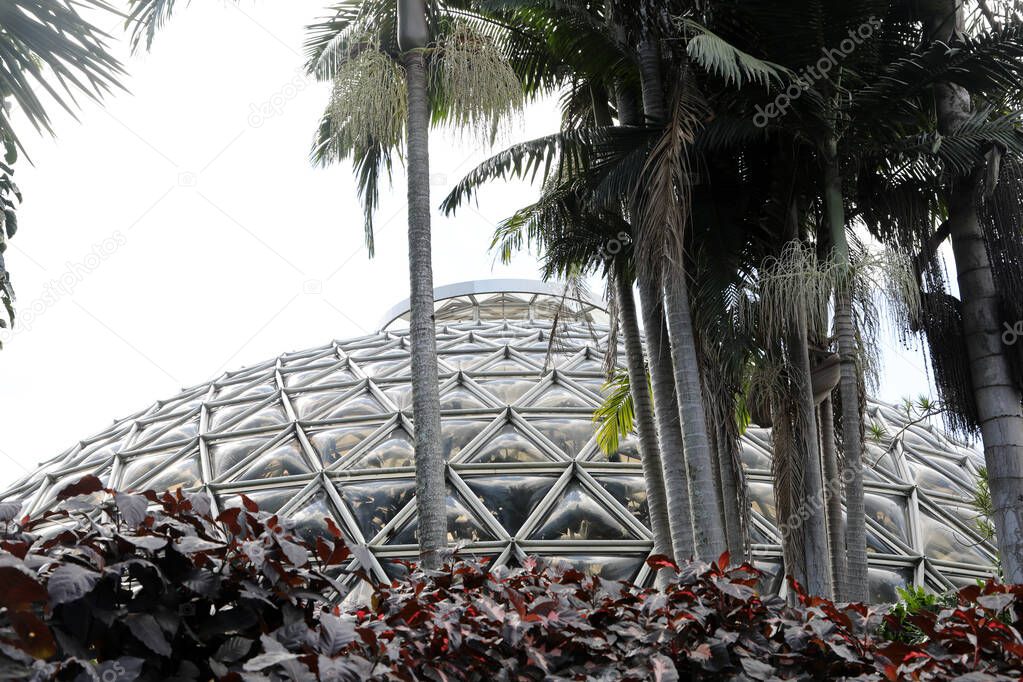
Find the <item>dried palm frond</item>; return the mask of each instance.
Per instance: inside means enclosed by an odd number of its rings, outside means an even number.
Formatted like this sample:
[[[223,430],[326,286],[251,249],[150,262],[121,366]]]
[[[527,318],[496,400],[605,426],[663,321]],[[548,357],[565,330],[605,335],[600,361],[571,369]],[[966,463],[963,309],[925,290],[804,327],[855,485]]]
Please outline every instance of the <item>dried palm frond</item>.
[[[829,261],[820,262],[814,250],[793,239],[783,247],[779,255],[767,258],[759,271],[759,298],[757,306],[747,306],[745,324],[751,329],[757,329],[768,342],[780,341],[790,331],[790,322],[805,313],[807,320],[807,327],[811,336],[825,336],[819,330],[826,330],[828,325],[828,305],[837,277],[837,267]]]
[[[442,103],[441,118],[446,119],[457,131],[491,143],[497,138],[502,126],[508,124],[514,115],[521,111],[525,101],[521,83],[493,36],[478,31],[466,21],[455,21],[451,31],[438,42],[430,62],[431,75],[434,92]]]

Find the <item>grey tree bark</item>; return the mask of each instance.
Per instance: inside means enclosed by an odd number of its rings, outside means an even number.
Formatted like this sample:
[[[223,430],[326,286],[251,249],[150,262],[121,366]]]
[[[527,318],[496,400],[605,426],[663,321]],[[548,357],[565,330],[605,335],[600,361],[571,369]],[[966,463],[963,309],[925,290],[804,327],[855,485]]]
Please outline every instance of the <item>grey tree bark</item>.
[[[969,359],[971,377],[981,429],[994,514],[998,548],[1005,581],[1015,583],[1023,582],[1023,411],[1019,376],[1014,378],[1001,335],[1001,317],[999,313],[999,298],[985,241],[978,217],[981,168],[971,174],[953,178],[948,196],[949,223],[962,307],[962,318]],[[946,83],[938,86],[935,93],[939,128],[944,134],[954,130],[974,111],[969,95],[957,85]],[[932,38],[947,41],[963,30],[963,11],[960,3],[949,0],[934,3],[934,14],[929,26]]]
[[[846,230],[842,183],[837,157],[837,141],[833,138],[828,141],[826,150],[824,199],[835,263],[838,267],[838,280],[835,284],[834,297],[835,304],[834,321],[841,367],[839,386],[840,403],[842,411],[842,428],[845,498],[847,517],[845,536],[847,600],[867,602],[867,564],[862,461],[862,417],[860,407],[858,354],[851,298],[851,276],[850,253]]]
[[[654,406],[650,393],[633,289],[630,282],[620,274],[614,277],[617,290],[622,333],[626,350],[626,357],[635,414],[636,429],[639,437],[642,463],[651,527],[654,537],[654,553],[674,557],[661,459],[654,416]]]
[[[674,378],[661,296],[661,287],[646,276],[641,276],[639,282],[640,299],[647,346],[654,403],[672,543],[676,562],[690,561],[696,554],[693,531],[690,493]]]
[[[408,98],[408,223],[410,291],[410,328],[413,418],[415,429],[416,494],[418,514],[418,537],[421,561],[428,568],[439,567],[447,541],[445,455],[441,450],[439,389],[434,312],[429,171],[429,127],[430,119],[425,61],[421,50],[414,49],[407,52],[404,59],[407,76]]]
[[[842,504],[842,476],[838,459],[834,428],[833,404],[829,396],[818,406],[821,449],[826,481],[827,501],[826,507],[832,571],[836,598],[840,600],[848,600],[850,592],[848,581],[847,562],[845,548],[845,522]]]
[[[685,272],[680,268],[674,268],[664,276],[664,298],[676,393],[691,491],[692,520],[697,553],[700,558],[709,561],[716,560],[727,548],[721,513],[720,492],[715,480],[715,468],[711,450],[704,403]]]

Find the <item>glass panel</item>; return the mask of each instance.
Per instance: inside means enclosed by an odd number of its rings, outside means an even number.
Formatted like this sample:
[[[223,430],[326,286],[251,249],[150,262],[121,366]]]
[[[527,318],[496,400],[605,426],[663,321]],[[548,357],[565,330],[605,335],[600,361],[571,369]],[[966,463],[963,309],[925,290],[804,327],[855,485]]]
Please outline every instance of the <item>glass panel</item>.
[[[573,554],[548,557],[537,557],[541,560],[545,559],[555,566],[563,568],[569,567],[579,571],[589,576],[599,576],[605,580],[633,582],[645,563],[646,555],[619,555]]]
[[[212,409],[209,416],[209,428],[212,432],[218,430],[247,411],[251,410],[258,404],[255,402],[242,403],[222,406]]]
[[[905,500],[871,493],[864,493],[864,500],[865,510],[868,517],[878,522],[890,533],[908,545],[910,542],[908,528],[908,513]]]
[[[255,413],[244,418],[239,422],[230,427],[237,431],[261,428],[288,423],[290,421],[287,417],[282,406],[278,403],[265,406]]]
[[[469,390],[463,386],[455,386],[446,392],[440,399],[440,408],[443,410],[457,410],[482,409],[490,407]]]
[[[79,460],[78,464],[89,464],[112,460],[115,455],[119,452],[124,443],[124,439],[118,439],[112,442],[100,443],[93,444],[79,455]]]
[[[198,451],[170,464],[165,463],[165,454],[142,458],[133,462],[125,471],[126,479],[129,472],[134,476],[136,480],[151,473],[154,468],[164,465],[163,469],[152,478],[140,484],[130,484],[137,488],[154,490],[160,492],[167,490],[173,491],[180,488],[189,489],[197,487],[202,484]]]
[[[780,592],[785,577],[781,561],[755,561],[754,566],[765,574],[760,579],[760,589],[763,594],[772,594],[776,595]]]
[[[589,408],[593,407],[589,403],[567,388],[558,384],[554,384],[548,388],[539,396],[529,403],[529,407],[540,408]]]
[[[388,389],[384,392],[395,404],[399,410],[404,410],[410,408],[412,404],[412,389],[411,384],[402,384]]]
[[[524,436],[511,424],[507,424],[483,445],[482,449],[474,454],[469,461],[477,463],[543,462],[552,461],[535,444]]]
[[[357,445],[363,441],[379,428],[379,425],[361,425],[345,426],[315,433],[309,438],[314,449],[320,456],[324,467],[328,467],[344,457]]]
[[[558,476],[526,475],[508,475],[506,476],[489,476],[483,477],[463,476],[464,481],[511,536],[515,537],[524,522],[557,481]]]
[[[603,362],[591,359],[584,359],[579,363],[572,367],[570,371],[574,373],[589,373],[604,374]]]
[[[251,385],[245,382],[224,386],[218,389],[215,397],[216,401],[245,397],[266,396],[272,394],[277,389],[274,380],[270,379],[254,385]]]
[[[749,495],[751,500],[752,509],[760,514],[777,527],[777,519],[773,485],[769,483],[750,481],[748,484]]]
[[[960,497],[964,495],[965,489],[939,470],[909,459],[908,464],[910,470],[914,476],[916,482],[921,488]]]
[[[900,569],[892,568],[878,568],[870,567],[868,571],[868,593],[870,602],[874,604],[885,603],[893,603],[898,601],[899,597],[896,590],[912,584],[913,578],[913,571],[909,568]]]
[[[597,428],[595,423],[585,418],[566,419],[558,419],[529,420],[531,425],[536,428],[564,453],[573,458],[578,455],[594,434]]]
[[[953,562],[964,562],[983,565],[989,564],[990,560],[976,549],[973,542],[963,533],[930,516],[922,508],[919,517],[924,552],[929,558]]]
[[[260,510],[272,513],[278,512],[282,506],[291,501],[298,492],[298,489],[272,489],[247,492],[243,493],[258,505]],[[220,499],[224,508],[241,507],[243,503],[239,493],[222,493]]]
[[[539,369],[528,364],[516,358],[505,357],[486,364],[474,371],[480,373],[497,373],[502,372],[524,374],[539,374]]]
[[[606,461],[614,463],[641,463],[641,455],[639,441],[635,436],[630,435],[619,440],[619,446],[617,452],[610,455],[606,454],[598,445],[596,455],[592,458],[597,461]]]
[[[341,495],[353,513],[365,538],[368,540],[375,536],[390,520],[414,498],[415,484],[413,480],[389,480],[347,484],[339,488]]]
[[[879,446],[868,438],[865,444],[864,465],[864,469],[874,469],[882,471],[897,480],[903,480],[896,467],[892,453],[885,448]]]
[[[271,479],[287,476],[311,473],[311,469],[303,456],[298,442],[293,438],[278,445],[263,453],[239,475],[234,480],[248,480]]]
[[[352,418],[362,416],[373,416],[387,414],[392,412],[383,406],[381,402],[367,390],[350,398],[338,405],[328,410],[323,414],[318,414],[314,417],[318,420],[324,420],[336,418]]]
[[[293,511],[288,515],[295,524],[295,533],[308,542],[315,543],[316,537],[325,537],[329,535],[325,519],[327,517],[336,518],[326,492],[320,489],[298,509]]]
[[[172,421],[154,423],[145,428],[136,440],[137,447],[150,447],[184,441],[192,438],[198,435],[199,425],[199,418],[197,416],[169,429],[168,426]],[[162,429],[168,429],[150,442],[144,442]]]
[[[647,492],[645,482],[642,476],[629,476],[617,474],[619,475],[611,475],[595,476],[596,480],[606,489],[642,523],[649,528],[649,511],[647,503]]]
[[[519,378],[503,378],[499,379],[481,380],[476,382],[497,398],[499,403],[506,405],[510,405],[517,401],[524,394],[535,386],[536,382],[534,380]]]
[[[468,541],[473,542],[497,540],[495,536],[487,530],[481,522],[477,520],[452,488],[448,487],[446,500],[448,532],[447,536],[448,542]],[[390,545],[417,544],[418,516],[405,523],[386,543]]]
[[[443,353],[439,356],[446,364],[457,369],[464,370],[494,354],[494,349],[486,352],[464,353]]]
[[[210,444],[208,450],[211,461],[211,467],[215,477],[219,477],[238,464],[258,449],[267,443],[271,438],[257,437],[237,440],[215,442]]]
[[[740,458],[743,465],[749,469],[753,469],[770,471],[772,467],[772,458],[762,450],[742,440],[740,442]]]
[[[489,424],[491,420],[442,419],[441,426],[441,450],[449,460],[457,456],[465,446],[475,438]]]
[[[620,540],[635,539],[635,535],[612,514],[577,481],[571,481],[530,537],[535,540]]]
[[[338,399],[347,391],[343,389],[337,389],[328,391],[304,393],[300,393],[290,398],[295,411],[300,419],[312,419],[314,414],[329,403]]]
[[[357,361],[358,366],[367,377],[379,377],[387,375],[406,362],[404,358],[397,359],[374,361]]]
[[[398,426],[382,441],[364,453],[352,467],[358,469],[386,469],[412,466],[414,462],[414,439],[403,427]]]

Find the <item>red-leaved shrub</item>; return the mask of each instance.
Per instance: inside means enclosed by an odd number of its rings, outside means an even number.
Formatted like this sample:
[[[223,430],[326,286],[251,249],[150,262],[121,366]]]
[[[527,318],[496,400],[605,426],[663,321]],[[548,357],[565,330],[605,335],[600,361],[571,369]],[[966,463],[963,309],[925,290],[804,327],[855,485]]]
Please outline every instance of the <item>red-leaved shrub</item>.
[[[0,503],[0,679],[135,680],[542,680],[810,679],[969,680],[1018,679],[1023,675],[1023,587],[990,583],[960,590],[955,607],[906,619],[927,637],[919,646],[896,641],[903,622],[867,605],[841,605],[803,594],[796,584],[797,607],[757,593],[758,572],[749,565],[729,567],[727,555],[712,565],[694,563],[679,570],[663,557],[650,564],[672,576],[666,587],[643,589],[533,562],[520,569],[489,569],[473,560],[456,558],[441,571],[427,572],[409,564],[407,576],[380,586],[359,570],[367,595],[362,604],[338,603],[339,577],[365,549],[348,545],[328,520],[332,535],[309,545],[293,534],[288,520],[258,510],[250,500],[213,518],[203,495],[113,492],[90,476],[61,492],[59,508],[38,518],[15,520],[16,505]]]

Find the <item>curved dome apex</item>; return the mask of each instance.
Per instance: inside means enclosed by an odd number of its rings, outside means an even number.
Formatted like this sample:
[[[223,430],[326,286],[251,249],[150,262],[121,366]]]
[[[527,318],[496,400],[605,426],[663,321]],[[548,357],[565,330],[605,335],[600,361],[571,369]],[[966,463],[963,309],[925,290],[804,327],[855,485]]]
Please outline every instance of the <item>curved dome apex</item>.
[[[236,505],[242,492],[265,508],[291,516],[308,538],[324,531],[327,516],[371,550],[368,568],[381,578],[398,570],[389,559],[415,556],[416,518],[407,332],[393,325],[380,333],[281,356],[190,389],[119,421],[45,464],[0,497],[22,502],[25,514],[51,508],[59,489],[87,474],[96,474],[110,487],[205,490],[218,508]],[[498,292],[469,291],[438,301],[438,310],[463,299],[474,311],[467,321],[465,309],[440,316],[437,339],[441,377],[442,436],[449,459],[447,505],[451,541],[466,542],[467,550],[498,563],[516,564],[529,555],[558,557],[606,578],[648,579],[644,559],[652,548],[637,441],[628,437],[611,457],[596,447],[592,412],[602,399],[602,366],[608,329],[592,320],[600,308],[591,302],[579,301],[581,322],[560,317],[556,344],[550,344],[552,320],[545,292],[513,292],[534,297],[517,308]],[[897,407],[871,402],[867,420],[883,438],[868,440],[865,496],[872,600],[892,600],[895,587],[912,584],[943,590],[990,573],[994,562],[993,548],[976,535],[970,493],[983,457],[944,436],[936,426],[915,422]],[[757,564],[772,576],[771,589],[781,589],[781,554],[771,480],[771,432],[753,426],[742,438],[742,452],[752,505],[752,540]],[[507,312],[510,318],[494,319],[492,304]]]

